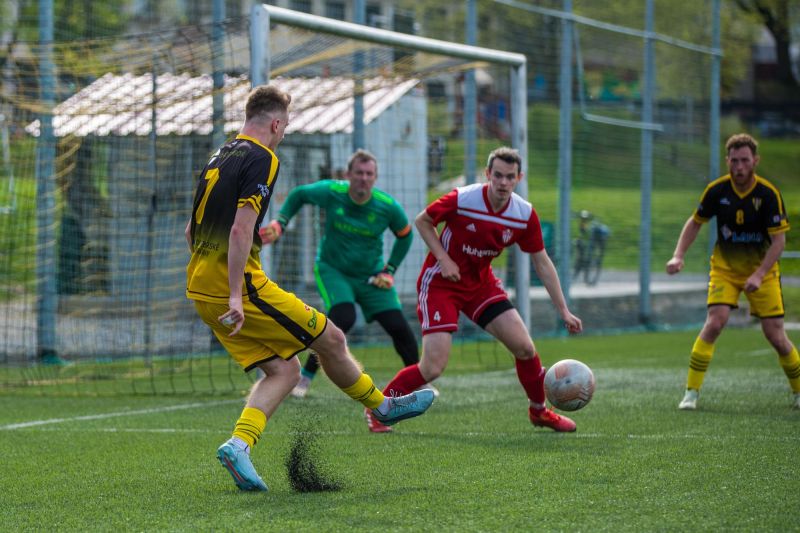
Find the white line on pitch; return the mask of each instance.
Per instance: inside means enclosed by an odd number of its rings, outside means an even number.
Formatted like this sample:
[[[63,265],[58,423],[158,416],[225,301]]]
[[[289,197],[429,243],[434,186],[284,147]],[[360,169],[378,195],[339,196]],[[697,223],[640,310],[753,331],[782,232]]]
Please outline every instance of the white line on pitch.
[[[158,413],[190,409],[235,403],[242,403],[244,399],[236,399],[234,400],[223,400],[211,402],[202,402],[187,404],[180,404],[176,405],[130,411],[123,411],[90,415],[62,418],[45,419],[11,424],[0,426],[0,430],[13,430],[31,427],[62,423],[66,422],[79,421],[95,420],[137,415]]]

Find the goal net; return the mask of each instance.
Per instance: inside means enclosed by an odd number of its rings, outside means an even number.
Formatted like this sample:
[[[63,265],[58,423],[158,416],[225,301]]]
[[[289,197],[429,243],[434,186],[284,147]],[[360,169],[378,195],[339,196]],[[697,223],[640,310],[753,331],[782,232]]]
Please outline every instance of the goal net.
[[[219,142],[237,133],[244,116],[243,107],[254,76],[264,76],[294,96],[290,127],[278,151],[282,168],[267,218],[273,218],[289,191],[297,185],[341,176],[358,130],[357,117],[363,117],[364,147],[376,155],[380,166],[377,186],[399,200],[411,220],[429,201],[473,175],[490,149],[502,144],[525,148],[525,121],[513,121],[513,111],[525,111],[525,99],[515,105],[515,93],[524,95],[524,56],[366,29],[361,40],[345,24],[325,20],[323,25],[293,23],[292,11],[269,8],[273,16],[267,33],[253,33],[257,22],[246,18],[227,20],[222,28],[202,25],[112,39],[58,43],[46,48],[32,43],[10,60],[2,74],[2,179],[0,190],[0,385],[10,388],[24,387],[80,394],[136,393],[159,394],[243,389],[251,380],[225,355],[184,295],[188,252],[183,234],[199,172]],[[283,239],[261,256],[268,275],[312,305],[322,306],[313,281],[313,261],[324,214],[307,206],[296,216]],[[395,370],[399,363],[386,335],[360,316],[349,340],[354,347],[370,346],[361,360]],[[475,161],[464,161],[463,81],[468,70],[475,68],[480,106],[476,114],[478,149]],[[418,237],[395,277],[405,311],[414,325],[415,285],[425,247]]]

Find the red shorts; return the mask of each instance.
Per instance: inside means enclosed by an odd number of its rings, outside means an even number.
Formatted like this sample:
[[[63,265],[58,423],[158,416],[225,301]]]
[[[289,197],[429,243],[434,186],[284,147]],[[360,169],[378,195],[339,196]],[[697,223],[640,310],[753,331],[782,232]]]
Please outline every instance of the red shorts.
[[[459,311],[465,314],[475,323],[490,304],[509,299],[503,287],[501,281],[494,276],[485,284],[474,290],[467,291],[458,283],[445,281],[438,274],[433,278],[433,283],[423,274],[418,281],[418,299],[417,314],[421,325],[422,335],[435,332],[455,332],[458,328],[458,321]]]

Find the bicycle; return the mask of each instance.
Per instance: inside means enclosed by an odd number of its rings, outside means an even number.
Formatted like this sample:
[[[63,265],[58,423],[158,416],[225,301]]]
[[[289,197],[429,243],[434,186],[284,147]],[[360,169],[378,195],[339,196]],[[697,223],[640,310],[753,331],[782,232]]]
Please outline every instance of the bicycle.
[[[575,258],[573,273],[573,279],[578,279],[582,272],[584,281],[588,285],[593,286],[599,281],[606,245],[611,232],[608,226],[597,221],[592,213],[584,209],[578,214],[579,222],[579,236],[574,240]]]

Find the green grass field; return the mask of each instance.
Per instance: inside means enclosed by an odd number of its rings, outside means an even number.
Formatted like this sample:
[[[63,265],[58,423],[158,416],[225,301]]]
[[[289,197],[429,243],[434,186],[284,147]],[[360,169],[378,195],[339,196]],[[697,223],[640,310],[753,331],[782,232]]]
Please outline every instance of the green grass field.
[[[568,356],[583,360],[595,370],[598,388],[591,404],[573,415],[579,427],[576,434],[557,434],[530,426],[525,415],[526,404],[510,358],[493,343],[459,344],[446,374],[437,382],[442,395],[425,416],[400,423],[393,434],[368,434],[358,407],[321,376],[305,400],[288,399],[268,425],[265,435],[254,451],[254,463],[270,487],[269,494],[239,493],[214,456],[215,448],[226,439],[241,407],[242,394],[96,397],[2,395],[0,415],[3,469],[1,480],[0,530],[161,530],[178,531],[251,529],[273,531],[495,531],[570,530],[603,531],[735,530],[796,531],[795,504],[800,485],[795,458],[799,442],[800,412],[790,411],[788,385],[770,349],[757,329],[732,329],[723,333],[696,413],[676,410],[683,391],[689,349],[696,331],[538,340],[537,344],[546,365]],[[302,433],[313,442],[318,468],[343,485],[337,492],[299,494],[291,490],[283,464],[293,438]],[[396,369],[397,359],[383,351],[358,351],[358,355],[378,382],[385,382]]]

